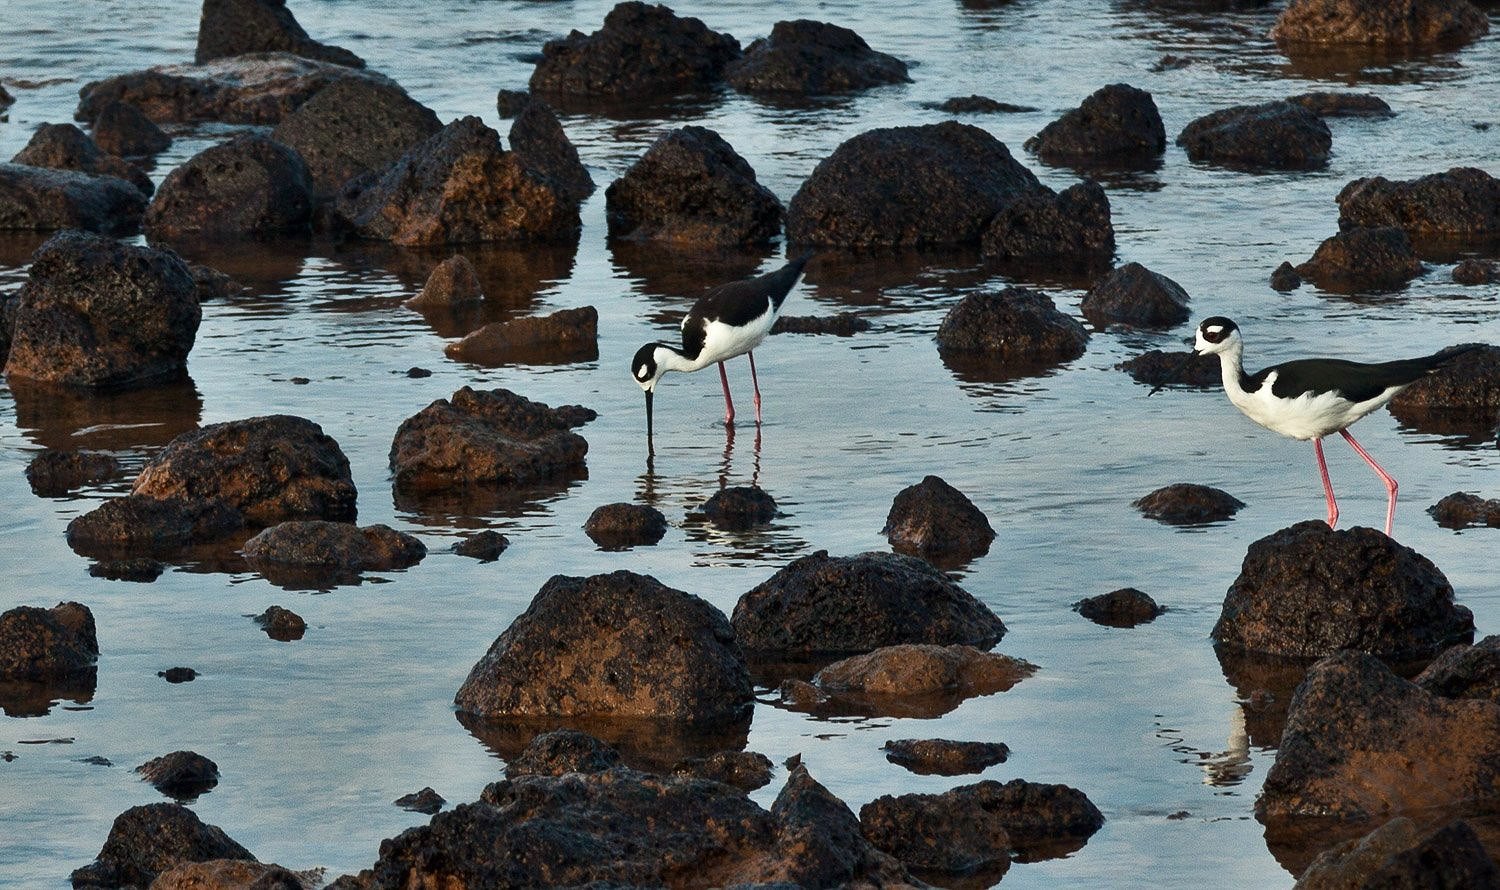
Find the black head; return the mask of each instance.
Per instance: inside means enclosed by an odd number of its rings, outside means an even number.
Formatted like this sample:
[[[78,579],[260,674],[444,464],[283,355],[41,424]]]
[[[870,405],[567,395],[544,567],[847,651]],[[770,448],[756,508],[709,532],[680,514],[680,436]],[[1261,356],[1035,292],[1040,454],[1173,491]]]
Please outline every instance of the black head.
[[[636,353],[632,360],[631,369],[632,375],[640,387],[649,393],[661,375],[655,355],[656,351],[660,344],[654,343],[649,343],[642,346]]]

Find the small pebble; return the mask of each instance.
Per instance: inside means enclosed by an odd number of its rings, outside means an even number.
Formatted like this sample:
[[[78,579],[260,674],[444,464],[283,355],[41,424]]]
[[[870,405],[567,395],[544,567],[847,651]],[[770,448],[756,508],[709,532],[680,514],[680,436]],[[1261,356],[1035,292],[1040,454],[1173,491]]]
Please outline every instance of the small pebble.
[[[159,671],[158,676],[164,678],[170,683],[178,683],[189,682],[196,678],[198,674],[194,669],[186,667],[174,667],[163,671]]]
[[[414,366],[406,371],[407,378],[424,378],[432,376],[433,371],[423,368]]]

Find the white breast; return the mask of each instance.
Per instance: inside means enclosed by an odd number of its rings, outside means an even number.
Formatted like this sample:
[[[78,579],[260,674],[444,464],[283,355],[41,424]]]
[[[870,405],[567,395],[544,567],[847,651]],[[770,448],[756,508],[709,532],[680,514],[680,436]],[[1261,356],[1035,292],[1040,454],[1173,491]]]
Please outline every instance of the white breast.
[[[1272,391],[1277,375],[1273,370],[1254,393],[1246,393],[1237,386],[1225,388],[1231,402],[1252,420],[1273,431],[1295,439],[1308,440],[1321,437],[1346,428],[1364,416],[1386,404],[1402,387],[1389,387],[1376,397],[1353,404],[1335,392],[1307,393],[1292,399],[1277,398]]]
[[[716,321],[707,322],[704,347],[696,363],[700,367],[744,354],[755,348],[771,330],[776,315],[768,305],[766,311],[743,327],[735,327]]]

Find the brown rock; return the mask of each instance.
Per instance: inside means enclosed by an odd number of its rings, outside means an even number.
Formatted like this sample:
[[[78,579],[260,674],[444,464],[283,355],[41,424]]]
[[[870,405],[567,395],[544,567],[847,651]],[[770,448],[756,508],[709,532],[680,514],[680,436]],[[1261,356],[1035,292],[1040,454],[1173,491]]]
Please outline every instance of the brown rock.
[[[534,99],[528,90],[502,89],[497,92],[497,111],[500,119],[512,119],[518,116],[525,106]]]
[[[245,286],[236,281],[227,274],[200,264],[188,263],[188,268],[194,280],[197,294],[200,303],[213,300],[220,300],[246,292]]]
[[[1084,181],[1055,194],[1045,187],[1017,198],[998,212],[981,236],[981,252],[986,258],[999,262],[1071,270],[1078,266],[1107,268],[1116,246],[1108,199],[1102,187],[1092,181]]]
[[[998,292],[983,291],[966,295],[945,314],[936,335],[937,346],[945,363],[960,366],[965,370],[979,370],[1007,375],[1046,369],[1077,358],[1084,353],[1089,335],[1081,323],[1057,309],[1051,298],[1041,292],[1021,287],[1008,287]]]
[[[604,550],[628,549],[633,546],[645,546],[657,544],[664,535],[668,526],[665,516],[658,510],[651,506],[626,503],[615,503],[596,508],[589,516],[584,526],[586,534]]]
[[[756,486],[735,486],[721,489],[708,499],[701,508],[703,515],[714,525],[725,530],[742,531],[771,522],[778,515],[774,499],[768,493]]]
[[[1473,526],[1500,527],[1500,499],[1485,499],[1469,493],[1456,492],[1441,499],[1427,510],[1441,527],[1457,529]]]
[[[218,541],[242,528],[246,520],[239,510],[219,499],[191,499],[179,496],[162,499],[141,494],[108,499],[98,507],[73,519],[66,528],[66,538],[70,547],[79,554],[107,559],[126,557],[174,556],[191,545]]]
[[[513,362],[526,363],[564,363],[576,361],[591,361],[598,358],[597,331],[598,313],[593,305],[561,310],[546,316],[522,317],[486,325],[444,348],[445,354],[452,359],[490,366]]]
[[[1123,588],[1112,592],[1080,600],[1072,607],[1084,617],[1101,625],[1126,628],[1149,622],[1166,611],[1148,595],[1134,588]]]
[[[200,64],[220,57],[279,51],[361,69],[365,63],[356,54],[342,48],[323,44],[310,38],[286,6],[286,0],[204,0],[194,61]]]
[[[597,773],[616,766],[620,763],[619,753],[613,748],[586,733],[569,729],[560,729],[537,734],[518,757],[507,763],[504,773],[509,780],[525,775],[559,776],[571,773]]]
[[[72,451],[49,451],[37,455],[26,467],[26,477],[34,494],[43,497],[57,497],[88,484],[108,480],[115,477],[120,471],[119,462],[111,455],[104,453]]]
[[[1191,160],[1235,167],[1281,169],[1315,169],[1326,164],[1332,144],[1331,132],[1319,116],[1301,105],[1279,101],[1253,105],[1234,106],[1216,111],[1191,121],[1177,137],[1176,143],[1184,148]]]
[[[1188,305],[1191,299],[1185,290],[1173,280],[1150,270],[1138,263],[1132,262],[1116,269],[1100,280],[1085,294],[1080,306],[1085,317],[1101,330],[1111,323],[1152,328],[1170,328],[1187,321],[1190,316]]]
[[[498,558],[509,546],[509,539],[504,535],[493,530],[486,530],[469,536],[452,546],[454,553],[488,562]]]
[[[1404,181],[1392,181],[1380,176],[1357,179],[1346,184],[1336,197],[1340,210],[1340,229],[1392,226],[1400,228],[1418,245],[1438,239],[1488,238],[1500,235],[1500,180],[1477,168],[1457,167],[1444,172]]]
[[[508,134],[509,146],[527,168],[552,180],[567,199],[577,205],[594,192],[595,186],[589,173],[582,163],[576,149],[568,139],[554,111],[543,100],[529,100],[512,115],[515,119]]]
[[[359,528],[350,523],[321,520],[291,520],[269,527],[246,542],[242,551],[252,564],[268,563],[325,568],[337,571],[384,571],[407,568],[420,562],[426,554],[426,548],[418,538],[381,524]]]
[[[1500,636],[1489,636],[1471,646],[1457,645],[1445,650],[1412,680],[1418,686],[1435,695],[1452,699],[1478,699],[1500,704]]]
[[[192,751],[177,751],[153,759],[137,767],[135,771],[165,795],[186,803],[191,802],[217,785],[219,777],[218,767],[213,761]]]
[[[420,309],[460,306],[483,301],[484,295],[476,273],[470,261],[460,254],[454,254],[441,262],[431,271],[419,295],[407,301],[405,305]]]
[[[1324,91],[1313,91],[1287,97],[1285,101],[1299,105],[1322,117],[1389,117],[1395,114],[1386,102],[1375,95]]]
[[[863,806],[860,811],[861,828],[866,837],[878,848],[894,856],[909,868],[949,875],[981,874],[986,883],[993,883],[1008,870],[1011,856],[1011,840],[1003,825],[971,797],[909,794],[896,797],[885,795]]]
[[[46,231],[64,229],[77,229],[114,234],[128,234],[137,231],[148,200],[136,186],[116,177],[6,163],[0,165],[0,230],[23,230]]]
[[[1222,490],[1194,483],[1176,483],[1153,491],[1132,503],[1145,517],[1172,524],[1191,525],[1229,520],[1245,504]]]
[[[1457,283],[1467,285],[1479,285],[1500,281],[1500,265],[1494,262],[1470,258],[1463,260],[1456,264],[1452,272],[1452,278]]]
[[[1283,44],[1315,44],[1457,46],[1471,41],[1488,32],[1488,22],[1484,13],[1466,0],[1291,0],[1270,31],[1271,38]]]
[[[1346,292],[1399,288],[1425,271],[1407,236],[1399,227],[1372,228],[1357,228],[1343,231],[1323,241],[1308,261],[1296,267],[1296,272],[1327,290]]]
[[[1158,350],[1150,350],[1118,364],[1117,368],[1125,371],[1137,382],[1158,387],[1177,385],[1210,390],[1221,385],[1221,368],[1217,356],[1199,355],[1193,351],[1183,352],[1166,352]]]
[[[919,483],[902,490],[894,499],[882,531],[897,551],[924,558],[954,558],[965,561],[987,553],[996,534],[986,517],[966,496],[937,476],[929,475]]]
[[[142,223],[152,243],[191,240],[232,241],[308,232],[313,201],[311,180],[306,166],[296,151],[263,135],[248,133],[202,151],[166,176]]]
[[[781,93],[816,95],[852,91],[885,84],[910,82],[906,64],[893,56],[875,51],[854,31],[827,23],[804,19],[776,22],[769,37],[757,39],[746,48],[743,56],[729,63],[725,69],[725,79],[737,90],[751,94]]]
[[[1163,123],[1150,93],[1122,83],[1105,86],[1083,100],[1082,104],[1048,125],[1026,142],[1024,147],[1049,163],[1135,159],[1154,159],[1165,152],[1166,138]]]
[[[987,653],[966,645],[900,644],[881,648],[829,664],[814,675],[813,684],[827,693],[856,693],[868,696],[918,696],[942,693],[958,693],[965,696],[986,695],[1005,691],[1035,672],[1035,666],[1023,660],[993,653]]]
[[[1398,393],[1389,404],[1390,413],[1404,425],[1439,433],[1465,432],[1490,438],[1500,414],[1500,346],[1480,345],[1449,361],[1437,370]]]
[[[307,625],[304,619],[299,615],[278,605],[271,605],[260,615],[254,618],[255,622],[264,629],[268,637],[283,642],[299,640],[305,635]]]
[[[1009,755],[1008,745],[996,742],[964,742],[941,739],[906,739],[887,741],[883,747],[887,760],[920,775],[939,775],[948,776],[979,773],[993,765],[1005,762]]]
[[[1397,817],[1365,836],[1324,851],[1301,875],[1294,890],[1342,890],[1346,888],[1450,888],[1454,890],[1497,890],[1500,886],[1500,872],[1471,827],[1461,819],[1424,835],[1409,818]]]
[[[43,124],[34,133],[27,145],[12,158],[12,163],[47,168],[73,170],[98,176],[112,176],[128,181],[146,195],[152,194],[154,186],[149,176],[138,167],[112,154],[105,153],[88,135],[72,124]]]
[[[112,888],[143,887],[150,885],[160,874],[181,863],[222,859],[255,860],[247,850],[229,838],[220,828],[204,823],[188,808],[176,803],[158,803],[130,808],[116,818],[96,861],[71,873],[74,888],[100,887]]]
[[[19,605],[0,614],[0,681],[60,681],[92,674],[99,652],[93,616],[87,607],[75,602],[63,602],[50,609]]]
[[[317,879],[310,875],[295,873],[278,865],[231,859],[216,859],[203,862],[183,863],[162,872],[150,886],[150,890],[309,890],[317,884]]]
[[[938,110],[953,114],[968,113],[1019,113],[1039,110],[1033,107],[1017,105],[998,101],[982,95],[972,95],[965,97],[951,97],[936,106]]]
[[[169,147],[172,140],[135,106],[118,101],[112,101],[103,105],[94,116],[91,128],[94,141],[102,151],[125,158],[154,156]]]
[[[1277,291],[1286,292],[1300,287],[1303,282],[1296,269],[1288,262],[1284,262],[1274,270],[1269,281],[1271,287]]]
[[[774,766],[766,755],[748,751],[721,751],[705,757],[691,758],[679,762],[672,769],[671,774],[675,776],[702,778],[734,786],[749,793],[770,783]]]

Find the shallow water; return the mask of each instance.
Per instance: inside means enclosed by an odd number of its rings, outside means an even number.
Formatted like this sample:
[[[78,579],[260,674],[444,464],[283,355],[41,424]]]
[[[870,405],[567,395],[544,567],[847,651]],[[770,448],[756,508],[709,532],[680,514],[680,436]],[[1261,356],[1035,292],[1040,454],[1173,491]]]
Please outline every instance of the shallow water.
[[[200,257],[251,285],[252,293],[206,305],[186,385],[70,404],[0,387],[0,609],[77,598],[95,612],[102,653],[93,699],[0,723],[0,855],[0,885],[63,886],[70,870],[91,860],[119,811],[161,798],[129,770],[153,756],[186,747],[216,760],[223,778],[194,808],[264,860],[337,874],[372,864],[380,841],[426,819],[390,802],[428,784],[452,802],[474,800],[503,764],[455,719],[450,702],[471,666],[552,573],[646,572],[730,611],[738,597],[799,554],[887,549],[879,532],[895,492],[934,472],[971,497],[999,532],[991,552],[960,570],[961,583],[1003,617],[1010,631],[996,649],[1040,665],[1035,678],[932,719],[818,719],[760,704],[747,743],[777,762],[799,752],[815,777],[855,808],[881,794],[944,789],[976,779],[913,776],[882,758],[885,739],[923,737],[1006,741],[1013,756],[983,777],[1067,783],[1086,791],[1108,820],[1084,848],[1065,858],[1013,866],[1006,887],[1289,887],[1250,810],[1274,751],[1246,720],[1207,637],[1249,542],[1324,510],[1310,447],[1255,428],[1216,393],[1172,389],[1153,398],[1114,365],[1148,348],[1179,349],[1191,329],[1095,332],[1084,357],[1038,377],[977,381],[945,368],[931,338],[945,311],[971,289],[1007,283],[968,254],[818,258],[786,308],[793,316],[855,310],[876,325],[853,338],[779,335],[759,350],[767,422],[726,436],[716,375],[669,376],[658,392],[656,461],[646,463],[641,398],[625,367],[639,343],[666,334],[702,287],[779,264],[771,255],[695,262],[605,243],[603,190],[663,131],[692,122],[717,129],[784,201],[838,143],[870,128],[942,121],[928,104],[976,92],[1039,112],[971,116],[1055,189],[1078,179],[1022,153],[1021,142],[1103,84],[1124,81],[1153,93],[1171,138],[1190,120],[1217,107],[1319,89],[1375,91],[1398,112],[1394,119],[1331,119],[1335,154],[1320,172],[1248,174],[1192,164],[1172,146],[1159,170],[1107,177],[1121,262],[1138,261],[1185,286],[1196,315],[1229,314],[1245,329],[1251,367],[1312,352],[1365,360],[1419,354],[1461,341],[1500,342],[1500,293],[1452,284],[1446,262],[1395,294],[1275,293],[1265,281],[1280,261],[1302,262],[1337,226],[1336,192],[1355,176],[1407,178],[1469,164],[1498,173],[1494,124],[1500,116],[1500,28],[1462,52],[1379,60],[1289,60],[1264,38],[1275,12],[1200,12],[1194,3],[924,3],[898,6],[835,2],[787,8],[758,3],[673,4],[747,44],[781,18],[812,17],[854,28],[873,46],[913,62],[913,83],[795,109],[729,94],[633,119],[566,113],[562,121],[597,182],[576,251],[472,251],[500,317],[592,304],[600,311],[600,360],[581,364],[482,368],[445,360],[442,347],[465,328],[401,307],[442,254],[410,255],[378,245],[282,245]],[[108,448],[134,470],[174,434],[196,425],[280,411],[310,417],[339,442],[352,464],[362,524],[384,522],[421,536],[430,554],[419,566],[320,594],[282,590],[255,575],[174,568],[149,585],[95,579],[62,539],[67,521],[127,487],[121,480],[57,500],[33,497],[22,471],[42,448]],[[495,90],[523,87],[545,38],[598,27],[611,3],[301,0],[292,7],[312,36],[352,49],[446,119],[474,113],[496,128]],[[520,505],[407,504],[393,500],[385,460],[399,422],[464,385],[509,387],[537,401],[590,406],[588,477]],[[191,58],[199,12],[195,2],[63,4],[9,0],[0,45],[0,77],[18,100],[0,127],[0,158],[15,154],[40,122],[71,120],[79,85],[115,73]],[[1485,635],[1500,619],[1492,530],[1444,531],[1422,509],[1454,490],[1500,496],[1496,442],[1403,429],[1384,411],[1358,425],[1360,440],[1402,483],[1396,535],[1441,567]],[[1249,504],[1233,521],[1184,530],[1141,519],[1130,501],[1176,480],[1218,485]],[[595,506],[650,500],[674,523],[660,546],[603,553],[581,531]],[[725,534],[687,518],[719,486],[757,481],[785,514],[756,533]],[[1142,588],[1171,610],[1132,631],[1094,626],[1069,610],[1075,600],[1123,586]],[[1346,447],[1328,449],[1346,524],[1380,524],[1384,489]],[[498,561],[483,564],[447,552],[454,539],[476,528],[499,528],[514,544]],[[300,642],[271,641],[247,618],[274,603],[295,609],[310,625]],[[14,288],[37,238],[0,238],[0,289]],[[155,177],[213,142],[223,128],[181,133]],[[155,674],[178,664],[199,670],[195,682],[170,686]],[[1044,285],[1063,309],[1077,315],[1080,288]],[[748,373],[734,361],[732,385],[749,411]],[[1165,53],[1193,60],[1181,70],[1149,71]],[[785,774],[755,796],[768,805]]]

